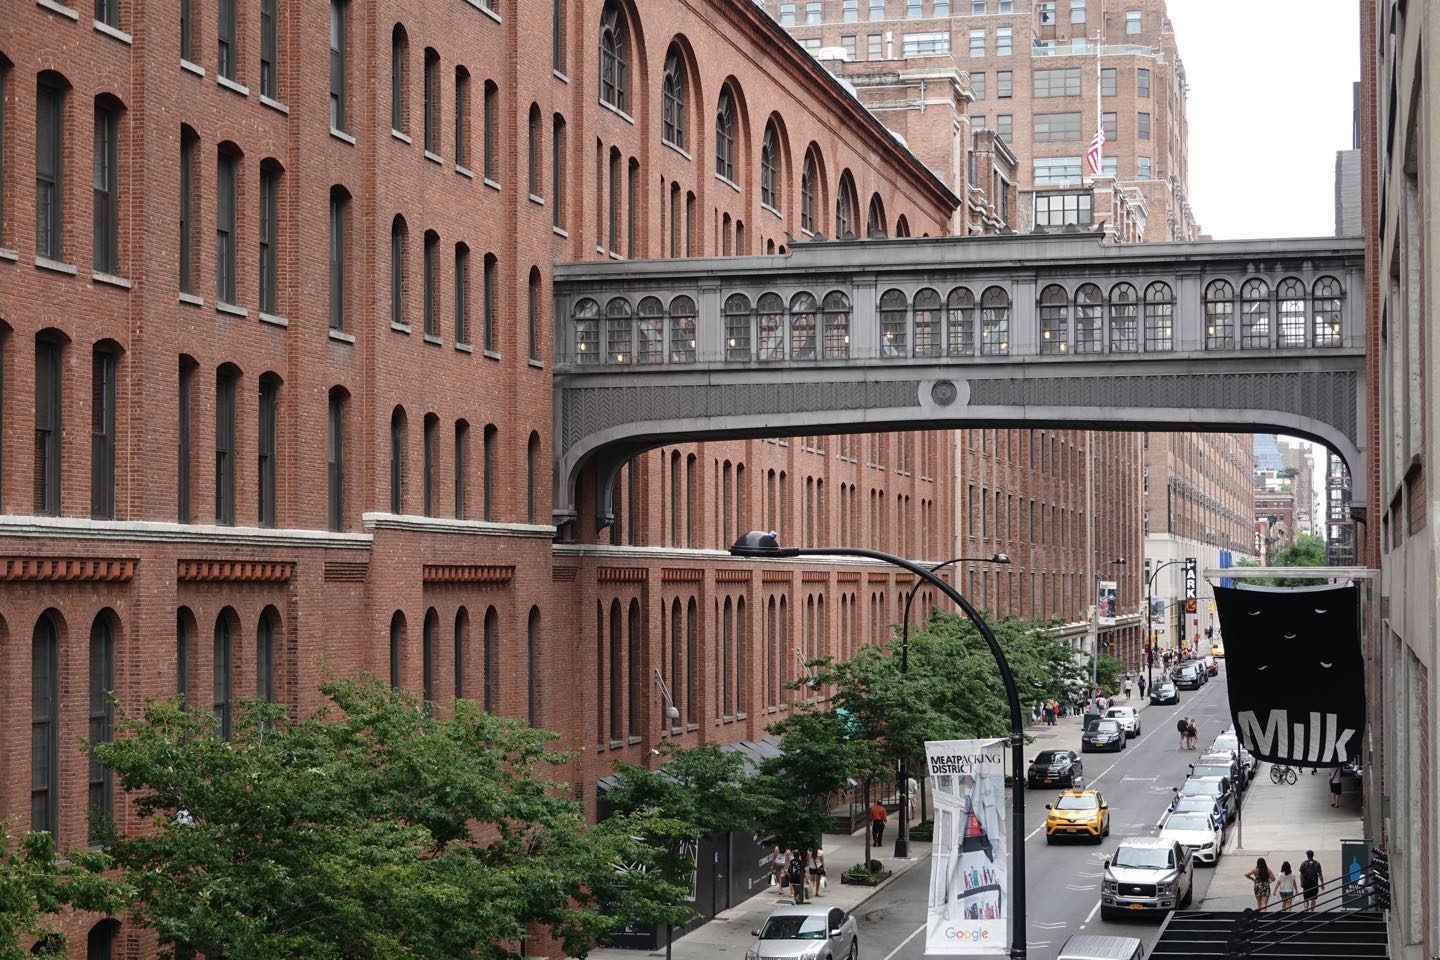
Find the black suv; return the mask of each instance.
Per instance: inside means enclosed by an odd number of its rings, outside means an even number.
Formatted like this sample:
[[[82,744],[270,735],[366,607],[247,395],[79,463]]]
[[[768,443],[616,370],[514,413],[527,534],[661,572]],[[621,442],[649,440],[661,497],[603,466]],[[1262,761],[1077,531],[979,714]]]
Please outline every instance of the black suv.
[[[1208,679],[1202,664],[1195,662],[1185,662],[1174,668],[1173,675],[1174,682],[1177,688],[1194,690],[1206,683]]]
[[[1075,786],[1078,778],[1083,781],[1083,762],[1073,751],[1063,750],[1045,750],[1037,754],[1027,770],[1027,787],[1036,788],[1062,784],[1067,787]]]

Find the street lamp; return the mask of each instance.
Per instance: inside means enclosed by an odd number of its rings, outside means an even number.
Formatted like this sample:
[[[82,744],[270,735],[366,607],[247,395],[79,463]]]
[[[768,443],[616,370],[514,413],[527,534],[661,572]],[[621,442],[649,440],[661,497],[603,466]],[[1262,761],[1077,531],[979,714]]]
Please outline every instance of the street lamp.
[[[1024,960],[1027,952],[1024,804],[1024,725],[1018,692],[1013,675],[993,631],[970,602],[951,585],[923,566],[895,555],[860,547],[780,547],[776,532],[751,531],[738,538],[729,550],[732,556],[755,559],[773,559],[806,556],[848,556],[884,562],[908,571],[938,589],[962,610],[984,638],[995,660],[1008,700],[1013,771],[1011,838],[1013,886],[1012,893],[1013,910],[1010,955],[1013,960]]]
[[[1102,570],[1097,570],[1094,574],[1094,588],[1091,595],[1097,600],[1094,614],[1091,619],[1092,634],[1091,638],[1092,668],[1092,702],[1098,688],[1098,659],[1100,650],[1098,594],[1103,568],[1112,565],[1126,565],[1126,560],[1123,556],[1100,564]]]
[[[908,756],[902,754],[899,773],[900,791],[899,825],[893,855],[897,858],[908,858],[908,825],[910,797]],[[908,643],[911,607],[922,581],[917,579],[907,594],[902,615],[901,676],[908,675]],[[957,557],[929,567],[932,574],[948,566],[963,562],[987,562],[1008,564],[1012,561],[1007,553],[995,553],[988,557]]]
[[[1147,684],[1153,688],[1153,663],[1155,654],[1154,649],[1154,635],[1152,619],[1152,593],[1153,581],[1160,571],[1171,565],[1182,564],[1184,560],[1174,559],[1160,564],[1153,570],[1147,579],[1146,590],[1146,626],[1147,632],[1146,639],[1147,661]]]

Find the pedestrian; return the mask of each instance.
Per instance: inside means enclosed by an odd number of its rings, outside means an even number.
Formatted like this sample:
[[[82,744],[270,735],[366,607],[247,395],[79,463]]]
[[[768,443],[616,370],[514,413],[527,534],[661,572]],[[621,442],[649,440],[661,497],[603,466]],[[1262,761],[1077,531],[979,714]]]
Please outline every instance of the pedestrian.
[[[785,855],[780,846],[777,844],[772,847],[771,860],[771,886],[783,889],[785,872],[787,863]]]
[[[788,870],[788,880],[794,903],[803,903],[805,899],[806,881],[805,867],[799,850],[792,850]]]
[[[1291,909],[1293,899],[1298,889],[1297,878],[1292,871],[1291,863],[1287,860],[1282,863],[1276,887],[1276,891],[1282,900],[1282,911],[1287,911]]]
[[[1044,721],[1047,726],[1055,726],[1055,719],[1054,710],[1048,701],[1044,703],[1043,712]]]
[[[1257,859],[1256,866],[1251,870],[1246,872],[1243,876],[1253,881],[1253,891],[1257,905],[1257,909],[1262,910],[1266,909],[1276,877],[1268,867],[1263,857]]]
[[[1144,676],[1138,678],[1138,690],[1140,698],[1144,699],[1147,687],[1147,682]]]
[[[809,895],[813,898],[819,895],[822,875],[821,858],[821,851],[817,848],[810,852],[807,858],[808,862],[807,869],[809,888]]]
[[[1188,729],[1188,718],[1182,717],[1177,720],[1177,730],[1179,734],[1180,744],[1180,748],[1184,749],[1188,748],[1188,739],[1187,735]]]
[[[1123,684],[1123,695],[1126,700],[1128,700],[1131,694],[1132,682],[1129,676],[1127,675]]]
[[[1187,718],[1186,736],[1188,743],[1188,747],[1191,751],[1196,749],[1198,734],[1194,718]]]
[[[1329,779],[1330,795],[1330,806],[1336,808],[1340,807],[1340,800],[1342,791],[1341,776],[1341,767],[1336,766],[1331,769]]]
[[[882,843],[885,827],[888,820],[888,812],[883,804],[878,801],[870,808],[869,816],[872,835],[872,843],[877,846]]]
[[[1306,910],[1313,911],[1319,890],[1324,882],[1322,866],[1314,859],[1314,850],[1306,850],[1306,859],[1300,864],[1299,873],[1301,892],[1306,904]]]

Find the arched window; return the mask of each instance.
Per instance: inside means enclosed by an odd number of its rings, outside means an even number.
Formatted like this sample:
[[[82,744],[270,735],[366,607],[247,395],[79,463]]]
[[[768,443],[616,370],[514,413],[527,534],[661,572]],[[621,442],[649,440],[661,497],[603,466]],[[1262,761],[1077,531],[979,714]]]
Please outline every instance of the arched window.
[[[213,661],[212,710],[217,722],[217,731],[220,737],[227,740],[232,736],[233,684],[233,646],[236,616],[232,608],[226,607],[216,619],[213,641]]]
[[[438,474],[439,442],[438,432],[439,418],[434,412],[425,414],[422,423],[422,509],[425,516],[436,516]]]
[[[917,292],[913,300],[913,353],[915,357],[940,357],[941,343],[939,325],[941,302],[939,294],[934,289],[925,288]]]
[[[751,302],[744,294],[735,293],[727,297],[724,306],[726,345],[725,352],[726,360],[751,360],[752,319]]]
[[[1343,345],[1343,290],[1339,282],[1333,277],[1326,276],[1318,279],[1313,286],[1313,344],[1318,347],[1338,347]]]
[[[732,599],[727,596],[724,600],[719,623],[720,627],[717,648],[717,704],[719,716],[728,719],[733,719],[732,681],[734,666],[734,612]]]
[[[730,182],[736,182],[735,169],[735,111],[732,93],[728,86],[721,91],[717,107],[715,121],[715,173]]]
[[[538,433],[531,431],[527,445],[527,522],[533,524],[537,522],[539,503],[540,439]]]
[[[487,521],[496,520],[497,500],[496,478],[498,473],[498,428],[493,424],[486,425],[483,435],[482,518]]]
[[[609,709],[608,714],[609,740],[613,743],[622,743],[624,732],[622,727],[624,686],[622,632],[623,628],[621,603],[618,599],[612,599],[609,610],[608,625],[608,699]]]
[[[392,30],[391,122],[394,130],[403,134],[408,133],[409,112],[408,107],[408,37],[404,27],[397,23]]]
[[[1111,288],[1109,314],[1110,336],[1109,348],[1111,352],[1136,352],[1138,348],[1138,340],[1137,295],[1134,287],[1128,283],[1119,283]]]
[[[540,612],[537,606],[531,606],[527,622],[527,710],[528,722],[532,728],[539,728],[541,724],[542,708],[540,693],[541,657]]]
[[[404,462],[405,458],[407,418],[403,407],[397,405],[392,412],[390,435],[390,511],[395,514],[404,513]]]
[[[636,359],[638,363],[647,364],[664,362],[664,308],[662,302],[654,296],[641,299],[637,311],[637,332]]]
[[[98,519],[114,519],[116,506],[116,434],[119,393],[118,382],[120,346],[108,338],[96,344],[92,351],[91,428],[91,517]],[[265,527],[264,499],[262,494],[260,524]],[[264,381],[262,377],[262,416],[264,411]],[[264,488],[263,470],[260,484]]]
[[[1068,297],[1064,288],[1056,284],[1052,284],[1045,287],[1041,294],[1039,306],[1040,314],[1040,354],[1058,354],[1066,352],[1068,347]]]
[[[799,361],[812,361],[816,359],[816,299],[810,292],[800,292],[793,296],[790,303],[791,359]]]
[[[47,831],[59,842],[60,758],[59,746],[60,670],[59,628],[57,614],[47,610],[36,623],[32,637],[31,680],[31,817],[29,829],[36,832]]]
[[[1174,302],[1172,290],[1169,284],[1157,280],[1147,286],[1145,294],[1145,351],[1150,352],[1162,352],[1174,350],[1173,322]],[[1301,338],[1303,343],[1303,312],[1302,314]]]
[[[438,629],[438,612],[433,608],[429,608],[426,613],[422,631],[422,696],[427,709],[436,699],[435,679],[435,646]]]
[[[110,741],[113,736],[113,701],[115,682],[116,621],[112,611],[106,609],[97,616],[92,625],[89,650],[89,743],[93,745]],[[114,823],[114,784],[113,771],[93,758],[89,759],[88,809],[89,839],[91,843],[99,842]]]
[[[346,522],[345,505],[345,453],[346,449],[345,432],[345,418],[349,393],[342,386],[333,386],[328,395],[327,476],[327,508],[329,529],[336,531],[344,530]]]
[[[573,315],[574,329],[575,361],[579,364],[598,364],[601,360],[599,337],[599,303],[592,298],[584,298],[576,302]]]
[[[1206,327],[1206,350],[1231,349],[1235,346],[1234,313],[1234,288],[1226,279],[1216,279],[1207,284],[1204,294],[1204,308]]]
[[[543,197],[543,189],[542,176],[544,153],[541,113],[537,104],[532,103],[529,112],[527,130],[527,190],[532,197]]]
[[[629,46],[628,30],[618,3],[612,0],[605,7],[601,20],[600,41],[600,101],[624,112],[629,113],[629,81],[628,70]]]
[[[817,164],[813,151],[807,151],[804,162],[801,180],[801,229],[814,234],[818,229],[816,220],[817,174]]]
[[[279,612],[272,606],[267,606],[262,613],[257,626],[255,674],[256,678],[256,699],[266,701],[275,701],[275,673],[276,655],[275,646],[279,622]]]
[[[1008,355],[1008,330],[1010,310],[1010,302],[1007,290],[993,285],[984,291],[981,301],[981,353],[987,355]]]
[[[904,292],[898,289],[890,289],[883,293],[879,302],[880,340],[880,353],[882,358],[904,358],[908,355],[907,332],[908,301]]]
[[[848,171],[841,175],[839,188],[837,192],[835,230],[835,238],[841,240],[854,239],[854,222],[857,215],[857,201],[855,197],[853,183]]]
[[[115,943],[119,928],[118,920],[108,919],[95,924],[87,934],[87,960],[113,960]]]
[[[667,720],[665,725],[677,730],[682,727],[687,705],[684,698],[683,671],[684,656],[683,637],[683,620],[680,600],[676,598],[671,603],[669,623],[670,670],[669,683],[673,703],[677,716]]]
[[[498,611],[492,606],[487,608],[484,620],[483,653],[484,682],[483,687],[483,707],[486,712],[495,713],[499,709],[500,673],[499,669],[500,639],[498,629]]]
[[[1277,309],[1277,346],[1283,348],[1302,347],[1306,345],[1306,290],[1304,284],[1292,276],[1281,281],[1276,289]]]
[[[407,299],[408,277],[407,251],[408,247],[408,227],[404,217],[398,214],[392,219],[390,252],[391,256],[390,273],[390,321],[393,327],[405,328],[408,324]]]
[[[1270,347],[1270,304],[1268,284],[1264,280],[1253,278],[1244,282],[1241,288],[1241,349],[1264,349]]]
[[[962,287],[955,287],[948,295],[946,305],[946,322],[947,356],[973,356],[975,352],[975,297],[969,289]]]
[[[695,345],[695,330],[696,308],[694,300],[690,296],[682,295],[672,298],[669,307],[670,358],[671,363],[692,363],[696,360]]]
[[[779,143],[778,134],[773,123],[769,123],[766,128],[763,140],[760,160],[761,170],[761,203],[778,211],[780,207],[779,174]]]
[[[906,217],[903,214],[897,217],[895,228],[895,236],[898,238],[906,238],[911,236],[911,230]]]
[[[851,312],[851,303],[849,298],[843,291],[835,290],[826,294],[822,302],[823,351],[826,359],[844,359],[850,356],[850,336],[849,331]]]
[[[389,629],[389,682],[392,689],[400,689],[402,681],[402,665],[403,649],[406,637],[406,620],[402,611],[396,611],[392,616]]]
[[[665,59],[662,83],[662,140],[683,149],[687,146],[686,113],[686,77],[684,61],[678,48],[672,45]]]
[[[867,213],[866,238],[885,238],[888,234],[887,224],[883,201],[878,194],[872,194]]]
[[[631,305],[625,298],[617,297],[610,300],[606,308],[606,361],[613,364],[629,364],[633,357],[633,334]]]
[[[774,293],[765,293],[757,300],[757,358],[761,361],[776,361],[785,359],[785,305],[780,296]]]
[[[688,725],[695,723],[699,679],[697,666],[699,654],[699,642],[698,605],[693,596],[688,603],[686,613],[686,649],[685,666],[686,674],[685,719]]]
[[[641,707],[643,692],[643,675],[644,659],[642,645],[642,612],[638,599],[631,599],[627,613],[626,664],[627,689],[626,694],[628,735],[634,737],[641,735]]]
[[[539,360],[543,301],[541,286],[541,276],[538,267],[532,266],[529,272],[527,287],[527,343],[528,359]]]
[[[458,700],[465,697],[465,678],[468,662],[470,626],[467,607],[460,606],[455,616],[453,640],[453,665],[454,697]]]
[[[1075,348],[1077,353],[1087,354],[1103,352],[1104,348],[1102,333],[1103,329],[1102,313],[1103,307],[1103,293],[1097,285],[1086,283],[1077,289],[1075,299]]]

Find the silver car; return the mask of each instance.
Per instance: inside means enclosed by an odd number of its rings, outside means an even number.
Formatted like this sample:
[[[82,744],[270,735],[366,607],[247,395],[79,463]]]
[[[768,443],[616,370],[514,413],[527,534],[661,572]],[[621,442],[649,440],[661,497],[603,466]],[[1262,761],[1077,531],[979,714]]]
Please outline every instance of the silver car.
[[[857,923],[854,917],[841,908],[823,904],[808,903],[777,908],[760,929],[751,932],[755,939],[745,955],[745,960],[858,960],[859,954]]]

